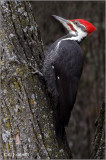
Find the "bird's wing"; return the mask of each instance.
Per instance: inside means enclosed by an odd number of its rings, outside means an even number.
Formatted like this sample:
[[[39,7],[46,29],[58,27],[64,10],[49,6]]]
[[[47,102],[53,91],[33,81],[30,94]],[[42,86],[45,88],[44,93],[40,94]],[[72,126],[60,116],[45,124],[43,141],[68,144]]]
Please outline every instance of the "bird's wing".
[[[74,102],[75,104],[76,97],[78,86],[78,82],[77,78],[73,80],[72,78],[71,80],[71,76],[69,77],[68,78],[65,72],[61,70],[62,72],[62,74],[59,74],[61,73],[56,71],[58,70],[59,72],[59,68],[55,67],[55,69],[56,73],[55,71],[56,79],[56,85],[58,93],[58,109],[57,107],[59,114],[58,112],[61,121],[64,125],[64,126],[68,125],[69,120],[70,116],[70,113],[73,108]]]
[[[54,65],[54,68],[56,80],[56,85],[59,97],[58,95],[57,115],[57,127],[56,127],[58,131],[56,132],[60,132],[61,128],[58,127],[62,127],[61,125],[65,126],[68,125],[69,120],[71,111],[74,105],[76,98],[76,96],[78,88],[78,82],[80,78],[81,72],[82,74],[83,61],[82,54],[80,55],[76,49],[72,51],[76,53],[72,53],[71,51],[67,51],[66,47],[61,50],[61,55],[57,59]],[[65,53],[65,57],[64,55]],[[74,55],[75,54],[77,55]]]

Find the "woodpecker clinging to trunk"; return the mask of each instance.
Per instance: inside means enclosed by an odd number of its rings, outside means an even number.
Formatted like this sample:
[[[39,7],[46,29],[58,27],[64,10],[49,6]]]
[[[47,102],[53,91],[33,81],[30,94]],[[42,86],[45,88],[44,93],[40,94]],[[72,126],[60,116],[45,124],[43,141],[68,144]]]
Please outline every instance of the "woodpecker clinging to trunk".
[[[56,109],[56,133],[58,138],[62,140],[64,136],[65,132],[65,128],[64,127],[68,125],[69,120],[70,116],[72,110],[76,99],[76,95],[77,93],[79,80],[82,72],[83,66],[83,56],[82,51],[80,47],[80,42],[94,31],[97,29],[89,22],[83,19],[67,20],[57,16],[53,15],[53,17],[60,21],[69,32],[67,35],[59,39],[50,46],[46,55],[44,63],[43,73],[45,80],[46,80],[49,92],[53,95],[54,102]]]

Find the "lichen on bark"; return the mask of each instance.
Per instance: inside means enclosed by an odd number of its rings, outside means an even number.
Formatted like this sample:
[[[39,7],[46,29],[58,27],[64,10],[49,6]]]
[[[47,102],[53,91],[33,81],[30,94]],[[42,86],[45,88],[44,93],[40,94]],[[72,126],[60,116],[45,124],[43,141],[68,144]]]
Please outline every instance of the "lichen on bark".
[[[29,2],[14,1],[7,1],[0,5],[1,11],[1,43],[2,47],[1,60],[1,105],[1,138],[2,140],[1,159],[12,158],[30,158],[53,159],[57,158],[60,159],[66,158],[64,159],[70,158],[70,151],[66,142],[60,147],[57,142],[55,134],[54,119],[53,104],[51,100],[45,87],[44,81],[38,76],[32,74],[34,67],[42,72],[43,59],[44,61],[43,45],[42,41],[38,32],[38,27],[33,16],[31,6]]]

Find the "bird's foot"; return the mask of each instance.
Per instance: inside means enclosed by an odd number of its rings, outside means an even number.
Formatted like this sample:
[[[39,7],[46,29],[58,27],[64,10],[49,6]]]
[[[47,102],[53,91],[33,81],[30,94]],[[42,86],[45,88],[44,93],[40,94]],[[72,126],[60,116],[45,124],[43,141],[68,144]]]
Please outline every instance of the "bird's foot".
[[[36,68],[32,66],[30,67],[35,71],[30,73],[37,75],[38,75],[43,78],[44,77],[43,74],[44,73],[42,73]]]
[[[34,70],[36,71],[32,72],[32,74],[36,74],[42,77],[43,77],[43,75],[39,70],[35,69]]]

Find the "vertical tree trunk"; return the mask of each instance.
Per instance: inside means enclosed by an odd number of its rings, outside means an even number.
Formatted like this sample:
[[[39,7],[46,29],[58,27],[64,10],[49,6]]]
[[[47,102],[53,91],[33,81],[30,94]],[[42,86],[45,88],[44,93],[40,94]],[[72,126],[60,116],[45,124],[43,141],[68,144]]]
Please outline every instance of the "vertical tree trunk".
[[[101,108],[99,116],[95,124],[96,125],[96,129],[93,145],[93,150],[91,155],[91,159],[105,159],[105,105],[104,102]]]
[[[1,107],[1,138],[2,142],[1,155],[1,159],[12,158],[30,158],[53,159],[61,159],[65,158],[66,159],[71,158],[69,149],[66,140],[60,148],[57,142],[55,134],[53,105],[49,97],[45,87],[44,81],[37,75],[33,75],[32,72],[35,71],[31,68],[35,68],[41,72],[44,57],[42,41],[41,40],[37,25],[32,14],[31,6],[29,2],[17,2],[19,1],[12,2],[8,2],[10,1],[1,4],[1,43],[2,47],[1,62],[1,97],[2,95],[1,102],[2,106]]]

